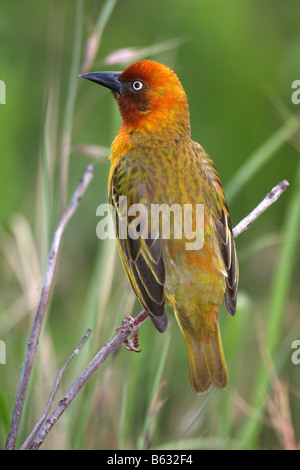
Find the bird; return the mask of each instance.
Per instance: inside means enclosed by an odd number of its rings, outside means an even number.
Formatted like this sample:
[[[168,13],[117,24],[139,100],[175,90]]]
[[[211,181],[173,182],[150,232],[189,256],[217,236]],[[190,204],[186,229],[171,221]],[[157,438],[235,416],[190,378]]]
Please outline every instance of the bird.
[[[141,60],[118,72],[98,72],[84,73],[82,77],[109,89],[116,101],[122,118],[120,129],[111,146],[111,166],[108,181],[109,201],[125,228],[125,235],[121,233],[120,224],[115,224],[116,236],[119,254],[127,277],[144,310],[158,331],[162,333],[168,328],[167,305],[172,307],[176,319],[185,340],[192,388],[198,395],[207,392],[213,386],[224,390],[228,385],[228,372],[222,344],[218,319],[219,308],[225,298],[226,309],[232,317],[236,310],[239,270],[236,250],[227,203],[219,176],[212,160],[201,146],[192,140],[188,99],[183,87],[175,72],[165,65],[152,60]],[[179,237],[175,227],[171,227],[168,238],[162,233],[163,225],[162,219],[155,223],[150,215],[151,208],[163,206],[171,208],[175,206],[183,211],[187,208],[185,219],[190,227],[190,232]],[[142,210],[131,216],[129,208],[136,205],[147,208],[146,216],[141,216]],[[191,249],[191,233],[203,240],[196,249]],[[197,226],[197,207],[203,207],[202,225]],[[129,226],[137,222],[135,227],[140,236],[129,236]]]

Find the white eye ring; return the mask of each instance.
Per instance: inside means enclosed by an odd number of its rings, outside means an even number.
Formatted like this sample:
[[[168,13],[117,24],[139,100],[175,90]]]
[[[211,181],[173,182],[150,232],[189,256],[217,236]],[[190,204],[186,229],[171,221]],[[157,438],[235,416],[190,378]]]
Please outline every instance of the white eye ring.
[[[133,89],[136,91],[141,91],[144,87],[144,86],[143,82],[136,80],[138,81],[134,81],[132,84]]]

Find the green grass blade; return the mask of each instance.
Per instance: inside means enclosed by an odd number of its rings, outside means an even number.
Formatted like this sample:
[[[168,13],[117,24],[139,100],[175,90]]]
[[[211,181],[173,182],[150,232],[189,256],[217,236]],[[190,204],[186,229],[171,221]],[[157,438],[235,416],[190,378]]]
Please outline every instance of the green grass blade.
[[[294,184],[295,188],[288,206],[284,227],[283,242],[278,261],[271,290],[269,307],[267,312],[266,341],[268,350],[272,359],[274,359],[279,342],[284,311],[290,287],[299,235],[300,221],[300,164],[299,164]],[[251,407],[257,411],[257,419],[258,417],[265,401],[268,390],[268,375],[264,363],[261,363],[255,383],[255,392],[252,400]],[[241,436],[241,440],[240,444],[241,448],[254,448],[260,429],[260,421],[251,417],[246,420]]]
[[[94,28],[86,44],[85,50],[85,54],[83,62],[80,73],[86,73],[90,68],[94,62],[97,53],[99,48],[103,32],[108,22],[118,0],[107,0],[103,7],[102,7],[96,23]]]
[[[225,192],[228,203],[230,203],[245,186],[248,182],[271,158],[296,131],[300,129],[300,121],[298,115],[292,115],[282,126],[279,130],[278,130],[257,149],[247,160],[228,183],[225,188]]]
[[[51,93],[47,99],[46,112],[44,122],[44,132],[42,150],[42,159],[41,157],[42,167],[43,187],[44,193],[45,215],[46,228],[47,244],[45,248],[45,252],[48,253],[49,252],[51,232],[51,226],[52,204],[52,189],[50,169],[49,140],[50,136],[50,132],[51,106],[52,98]]]
[[[70,71],[67,97],[63,125],[61,156],[60,183],[60,205],[61,211],[66,207],[67,195],[70,151],[71,145],[71,138],[74,110],[74,109],[78,83],[78,79],[77,79],[80,68],[80,63],[83,31],[84,11],[84,0],[77,0],[77,7],[76,20],[74,34],[74,41]]]
[[[115,7],[118,0],[107,0],[101,11],[101,12],[98,18],[97,25],[97,29],[101,31],[101,33],[102,33],[105,27],[108,22],[111,15]]]
[[[3,434],[5,436],[6,436],[9,430],[10,424],[10,409],[8,405],[7,399],[1,387],[0,390],[0,428],[2,428]]]
[[[223,448],[230,449],[234,449],[236,446],[236,442],[230,439],[226,439],[218,437],[200,437],[202,438],[196,437],[198,438],[193,438],[187,439],[180,441],[180,445],[178,448],[178,444],[176,441],[168,442],[160,446],[154,448],[151,450],[206,450],[225,449]]]
[[[128,387],[127,382],[125,382],[123,390],[122,399],[121,412],[120,421],[119,442],[118,446],[118,450],[124,450],[124,445],[126,426],[126,413],[127,407]]]
[[[153,399],[159,387],[165,363],[170,342],[171,335],[167,334],[165,338],[164,347],[163,351],[161,352],[160,361],[157,368],[157,372],[155,378],[150,396],[149,403],[145,416],[143,427],[140,437],[138,441],[138,448],[139,450],[143,449],[146,441],[147,433],[151,424],[152,418],[151,420],[150,411]]]

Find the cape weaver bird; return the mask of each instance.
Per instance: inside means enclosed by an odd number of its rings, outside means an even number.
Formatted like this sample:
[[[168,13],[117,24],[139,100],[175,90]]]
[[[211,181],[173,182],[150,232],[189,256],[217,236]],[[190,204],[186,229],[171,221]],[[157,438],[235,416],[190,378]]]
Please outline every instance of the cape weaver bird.
[[[173,229],[168,240],[161,235],[162,221],[153,236],[149,222],[146,235],[136,238],[120,236],[118,223],[116,227],[118,247],[124,269],[136,295],[158,331],[164,332],[168,325],[165,303],[171,304],[186,343],[192,387],[196,393],[203,393],[213,385],[220,388],[227,388],[228,374],[222,346],[218,321],[218,311],[225,295],[226,308],[231,315],[235,315],[238,278],[238,264],[227,204],[218,174],[212,161],[200,145],[191,139],[188,101],[184,90],[176,74],[166,66],[150,60],[142,60],[128,67],[122,72],[99,72],[84,74],[83,77],[110,89],[117,102],[123,122],[111,148],[111,166],[108,185],[110,201],[120,218],[124,217],[120,209],[120,196],[127,196],[127,207],[140,203],[150,209],[154,204],[171,206],[178,203],[183,208],[188,205],[194,209],[188,213],[195,231],[195,205],[200,204],[204,206],[203,245],[200,249],[187,249],[188,237],[177,238]],[[127,213],[125,223],[128,228],[132,220]]]

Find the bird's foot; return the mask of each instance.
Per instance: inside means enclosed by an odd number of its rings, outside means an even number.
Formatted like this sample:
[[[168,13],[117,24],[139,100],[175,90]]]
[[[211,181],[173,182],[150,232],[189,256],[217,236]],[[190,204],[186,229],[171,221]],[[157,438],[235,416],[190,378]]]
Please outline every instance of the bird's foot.
[[[131,340],[130,338],[126,338],[123,345],[127,349],[131,351],[137,352],[141,352],[141,349],[139,347],[138,335],[139,329],[142,323],[148,316],[147,312],[143,312],[143,314],[138,316],[139,317],[134,318],[128,314],[123,320],[121,326],[116,329],[117,333],[130,331]]]

